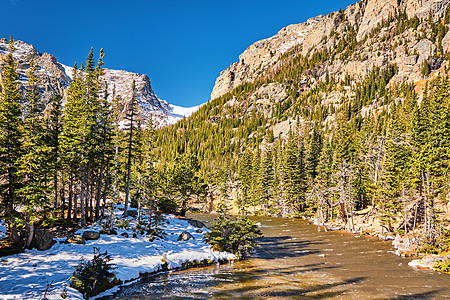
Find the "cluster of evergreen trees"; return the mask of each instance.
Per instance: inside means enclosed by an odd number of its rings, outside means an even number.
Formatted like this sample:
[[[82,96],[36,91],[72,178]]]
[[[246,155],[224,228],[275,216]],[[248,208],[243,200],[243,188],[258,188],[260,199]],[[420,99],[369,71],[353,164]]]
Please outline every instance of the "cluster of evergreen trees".
[[[23,95],[14,57],[14,40],[10,38],[10,50],[5,59],[1,73],[2,83],[0,91],[0,163],[1,181],[0,188],[1,204],[0,211],[8,224],[8,235],[13,243],[22,243],[29,248],[33,238],[36,224],[40,226],[49,226],[80,222],[82,226],[104,217],[108,199],[118,201],[125,196],[125,217],[131,201],[148,206],[153,212],[167,210],[176,212],[178,203],[183,198],[182,205],[193,194],[202,194],[205,187],[196,175],[197,159],[189,155],[180,156],[175,162],[164,167],[158,174],[155,170],[155,157],[152,152],[154,145],[151,125],[143,129],[140,121],[134,83],[131,87],[133,96],[125,107],[124,128],[119,127],[122,99],[114,93],[109,102],[106,83],[103,79],[103,49],[95,63],[92,48],[86,60],[79,69],[75,66],[64,106],[60,95],[56,95],[48,107],[44,107],[40,95],[40,84],[36,65],[32,59],[24,88],[27,95]]]
[[[434,22],[430,19],[409,18],[401,11],[383,22],[369,35],[358,42],[354,41],[355,30],[350,27],[347,43],[339,43],[340,36],[332,31],[330,35],[342,49],[338,51],[328,48],[312,50],[305,56],[298,54],[302,49],[294,49],[284,54],[274,66],[252,83],[243,84],[224,96],[211,100],[190,117],[170,127],[156,131],[156,142],[161,162],[170,161],[179,153],[189,152],[201,157],[200,172],[207,183],[224,191],[224,198],[229,198],[230,191],[225,188],[236,182],[239,187],[238,199],[241,207],[253,207],[256,213],[286,215],[318,214],[323,220],[340,217],[352,224],[352,211],[370,207],[381,215],[387,230],[401,229],[407,231],[423,225],[430,241],[435,240],[438,231],[436,202],[446,203],[449,191],[448,132],[449,85],[447,75],[429,81],[422,97],[418,96],[413,83],[388,84],[397,72],[397,66],[388,62],[381,67],[375,67],[362,79],[349,76],[333,76],[327,73],[323,78],[314,77],[313,70],[334,59],[346,60],[358,58],[367,43],[383,42],[420,25],[426,37],[439,44],[442,36],[448,31],[448,12],[442,22]],[[266,106],[259,105],[252,100],[259,87],[274,83],[285,87],[288,96],[280,101]],[[289,123],[290,131],[274,137],[273,127],[283,121]],[[323,101],[332,93],[341,95],[338,103]],[[431,72],[425,59],[423,65],[428,67],[425,77]],[[437,53],[435,57],[443,59],[444,53]],[[345,58],[339,57],[340,53],[345,53]],[[386,28],[396,31],[381,31]]]

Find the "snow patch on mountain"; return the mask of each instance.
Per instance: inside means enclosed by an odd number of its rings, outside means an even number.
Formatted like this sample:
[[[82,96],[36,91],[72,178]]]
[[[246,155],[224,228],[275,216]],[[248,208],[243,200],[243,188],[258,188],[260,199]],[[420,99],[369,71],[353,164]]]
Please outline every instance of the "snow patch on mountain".
[[[70,67],[63,64],[60,65],[64,68],[64,70],[65,74],[71,79],[73,79],[73,67]]]
[[[199,105],[191,107],[183,107],[171,104],[169,104],[169,106],[171,110],[171,114],[182,118],[184,115],[184,117],[188,117],[198,110],[199,109],[201,105]]]

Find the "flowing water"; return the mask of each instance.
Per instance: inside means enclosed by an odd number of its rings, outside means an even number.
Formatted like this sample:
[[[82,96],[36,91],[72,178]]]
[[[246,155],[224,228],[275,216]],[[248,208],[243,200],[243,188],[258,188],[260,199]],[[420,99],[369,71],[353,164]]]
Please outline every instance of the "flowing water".
[[[339,232],[319,232],[317,227],[303,220],[263,217],[254,217],[260,224],[265,237],[260,246],[250,259],[232,264],[192,269],[165,274],[145,279],[123,288],[113,297],[120,299],[234,299],[238,298],[251,299],[262,299],[335,298],[353,299],[450,299],[450,275],[429,271],[412,269],[408,265],[409,259],[399,257],[389,252],[393,250],[390,242],[386,242],[370,237],[361,237]],[[190,216],[209,224],[213,222],[215,216],[196,214]]]

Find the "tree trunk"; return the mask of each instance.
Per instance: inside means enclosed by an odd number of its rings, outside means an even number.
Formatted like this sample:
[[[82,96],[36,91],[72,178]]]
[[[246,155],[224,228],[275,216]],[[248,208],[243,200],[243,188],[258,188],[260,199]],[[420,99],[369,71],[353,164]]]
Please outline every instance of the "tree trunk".
[[[69,178],[69,197],[67,217],[68,220],[72,219],[72,214],[71,216],[72,211],[73,199],[73,187],[72,176],[70,173]]]
[[[86,187],[85,206],[85,216],[86,220],[90,220],[90,219],[92,216],[92,212],[91,208],[92,204],[91,181],[91,158],[89,158],[86,175]]]
[[[138,225],[140,223],[141,215],[141,203],[142,202],[138,201]]]
[[[115,200],[117,198],[118,180],[117,170],[118,166],[119,150],[119,139],[118,136],[116,140],[115,153],[115,160],[114,177],[114,181],[113,194]]]
[[[103,161],[100,166],[99,174],[98,179],[96,198],[95,217],[96,221],[97,220],[99,219],[100,211],[100,203],[102,187],[103,175]]]
[[[81,214],[81,221],[83,228],[86,224],[85,211],[85,200],[86,196],[85,195],[86,184],[85,167],[83,163],[81,174],[81,189],[80,198],[81,204],[80,202]]]
[[[34,235],[34,222],[31,222],[27,224],[26,228],[27,233],[26,248],[30,249],[31,245]]]
[[[128,150],[127,173],[127,178],[126,193],[124,209],[124,213],[123,216],[127,218],[128,210],[129,197],[131,170],[131,160],[132,148],[133,128],[133,114],[132,114],[130,122],[130,134],[128,146]]]
[[[107,193],[110,186],[109,176],[104,176],[105,178],[105,183],[104,185],[102,197],[103,199],[101,207],[101,218],[103,219],[105,216],[105,209]],[[107,167],[106,175],[107,174],[109,173],[109,167]]]
[[[61,206],[60,205],[61,211],[61,219],[64,219],[65,203],[65,187],[63,182],[60,192],[59,190],[60,194],[60,198]]]
[[[78,222],[78,212],[77,210],[78,194],[74,193],[73,197],[74,201],[73,212],[73,220],[76,222]]]
[[[58,178],[57,173],[58,173],[57,169],[55,169],[54,174],[53,182],[54,188],[54,206],[55,210],[57,208],[58,196]]]

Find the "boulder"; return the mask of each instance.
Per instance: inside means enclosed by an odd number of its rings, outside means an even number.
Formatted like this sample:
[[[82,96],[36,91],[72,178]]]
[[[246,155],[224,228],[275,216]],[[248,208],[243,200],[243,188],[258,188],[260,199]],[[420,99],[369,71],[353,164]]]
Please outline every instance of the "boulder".
[[[120,235],[126,238],[130,237],[129,236],[128,233],[125,232]]]
[[[82,237],[78,235],[70,235],[72,236],[68,236],[66,240],[66,243],[79,244],[85,244],[85,239]]]
[[[200,229],[198,229],[194,232],[199,233],[200,233],[200,234],[204,232]]]
[[[181,233],[177,240],[178,241],[187,241],[191,239],[195,239],[189,232],[185,231]]]
[[[414,45],[413,49],[417,51],[420,57],[423,57],[426,59],[427,59],[433,55],[436,48],[436,47],[430,40],[426,39],[422,39]],[[420,58],[419,57],[419,62],[420,60]]]
[[[54,237],[53,232],[45,230],[37,229],[35,232],[31,246],[41,251],[47,250],[50,249],[55,242],[52,237]]]
[[[84,231],[82,235],[82,237],[86,240],[95,240],[99,239],[100,235],[100,233],[95,231]]]
[[[128,210],[128,213],[127,211],[128,216],[135,218],[138,216],[138,211],[136,210]]]
[[[400,63],[405,64],[403,65],[408,65],[412,66],[416,64],[418,59],[418,55],[411,55],[409,56],[400,58]]]
[[[200,221],[192,219],[187,219],[188,223],[192,226],[199,228],[201,228],[206,227],[204,223]]]

